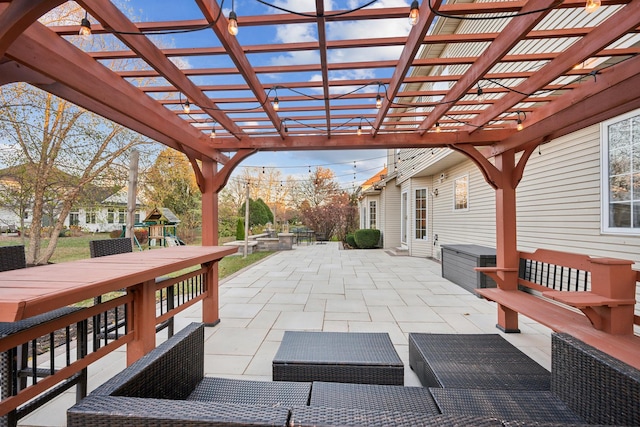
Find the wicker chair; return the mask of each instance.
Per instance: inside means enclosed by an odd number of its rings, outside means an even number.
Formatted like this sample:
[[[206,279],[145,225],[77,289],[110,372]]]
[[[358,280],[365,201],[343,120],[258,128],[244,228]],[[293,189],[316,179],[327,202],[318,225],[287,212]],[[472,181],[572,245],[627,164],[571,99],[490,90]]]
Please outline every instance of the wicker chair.
[[[0,399],[4,399],[27,387],[27,375],[33,375],[34,370],[29,367],[29,343],[25,343],[0,354],[0,370],[2,381],[0,392]],[[26,404],[12,411],[0,419],[0,425],[13,427],[19,420],[43,404],[60,395],[72,386],[76,384],[76,398],[78,402],[87,395],[87,372],[86,368],[80,372],[64,381],[59,385]],[[0,339],[40,325],[81,309],[74,307],[65,307],[53,311],[15,322],[0,322]],[[27,268],[24,245],[13,246],[0,247],[0,271],[6,271]],[[87,349],[86,330],[86,321],[77,323],[78,339],[78,354],[86,354]],[[38,377],[46,377],[51,373],[38,370],[34,371]]]
[[[68,427],[91,426],[207,426],[234,426],[247,425],[258,426],[287,425],[291,407],[307,404],[311,388],[311,383],[297,383],[253,381],[204,377],[204,328],[202,324],[192,323],[133,364],[96,389],[85,399],[68,410],[67,423]]]
[[[25,246],[21,245],[17,245],[15,246],[8,246],[0,247],[0,271],[6,271],[24,268],[26,268]]]
[[[133,247],[131,239],[126,237],[118,238],[94,240],[89,241],[90,253],[92,258],[133,252]],[[174,335],[174,320],[173,317],[156,326],[156,333],[166,328],[168,331],[168,338]],[[174,308],[174,287],[169,287],[167,290],[167,307],[169,310]],[[96,304],[101,302],[101,296],[97,296],[95,300]],[[163,278],[157,278],[155,282],[160,282],[167,279]]]

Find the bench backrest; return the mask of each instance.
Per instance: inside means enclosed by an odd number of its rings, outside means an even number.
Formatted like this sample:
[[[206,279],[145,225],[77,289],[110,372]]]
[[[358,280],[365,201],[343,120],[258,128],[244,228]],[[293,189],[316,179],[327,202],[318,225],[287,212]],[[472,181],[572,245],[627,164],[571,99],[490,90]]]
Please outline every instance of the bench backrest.
[[[22,245],[17,245],[13,246],[8,246],[0,247],[0,271],[6,271],[18,269],[22,268],[26,268],[25,247]]]
[[[90,395],[104,395],[162,399],[183,400],[192,392],[204,376],[204,326],[200,323],[192,323],[96,389]]]
[[[124,253],[129,253],[133,251],[132,240],[127,237],[119,238],[96,240],[89,241],[91,258]]]
[[[640,371],[567,334],[552,334],[552,360],[551,391],[571,409],[589,423],[611,425],[640,425]]]
[[[543,249],[538,249],[534,253],[520,252],[519,278],[522,285],[540,291],[552,290],[563,291],[589,291],[591,284],[591,275],[590,271],[591,265],[590,256]]]

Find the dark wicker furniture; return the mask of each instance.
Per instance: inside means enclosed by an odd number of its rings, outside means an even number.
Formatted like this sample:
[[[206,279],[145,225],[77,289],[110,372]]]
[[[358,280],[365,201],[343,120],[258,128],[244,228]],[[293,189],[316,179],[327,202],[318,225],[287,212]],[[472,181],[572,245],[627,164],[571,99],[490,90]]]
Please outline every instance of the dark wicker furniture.
[[[260,426],[287,425],[291,403],[308,402],[311,384],[275,384],[268,382],[204,378],[204,325],[193,323],[99,387],[81,402],[69,409],[67,413],[67,425],[71,427],[78,426],[232,426],[249,425]],[[280,397],[269,394],[283,392]]]
[[[640,426],[640,371],[567,334],[553,334],[552,339],[552,371],[551,392],[589,423],[598,424]]]
[[[17,269],[26,268],[25,246],[21,245],[16,245],[14,246],[8,246],[0,247],[0,271],[8,271]]]
[[[499,419],[468,416],[444,415],[435,415],[411,412],[374,410],[366,408],[335,408],[306,406],[308,407],[295,407],[291,412],[290,426],[299,427],[344,427],[348,426],[387,427],[436,427],[449,427],[453,426],[464,427],[502,427],[503,423]]]
[[[50,371],[33,370],[29,360],[29,343],[25,343],[0,354],[0,377],[2,381],[0,392],[0,400],[16,394],[21,390],[27,387],[27,376],[41,377],[49,375]],[[78,402],[87,395],[87,372],[86,368],[69,378],[35,399],[0,418],[0,426],[15,426],[19,420],[44,404],[76,385],[76,397]],[[73,307],[65,307],[53,311],[19,321],[13,322],[0,322],[0,339],[30,329],[80,309]],[[6,271],[27,268],[25,250],[23,245],[0,247],[0,271]],[[86,336],[87,332],[86,322],[79,322],[76,326],[79,338],[77,348],[78,354],[86,354],[87,348]]]
[[[449,415],[460,415],[493,417],[503,420],[521,420],[541,422],[572,423],[585,423],[582,419],[574,413],[559,399],[549,391],[501,390],[441,388],[429,388],[442,413]]]
[[[404,385],[404,366],[387,333],[354,333],[285,331],[283,339],[272,364],[274,381],[318,381],[365,384]]]
[[[309,406],[340,408],[351,408],[372,409],[386,411],[410,412],[423,414],[438,415],[440,412],[429,390],[422,387],[408,387],[392,385],[379,385],[325,382],[313,382]]]
[[[409,358],[410,366],[418,376],[423,386],[428,387],[462,388],[467,389],[520,390],[550,390],[550,373],[500,336],[496,334],[443,334],[409,333]]]
[[[105,256],[124,253],[129,253],[133,251],[133,248],[131,239],[126,237],[122,238],[118,238],[95,240],[89,241],[90,253],[92,258]]]

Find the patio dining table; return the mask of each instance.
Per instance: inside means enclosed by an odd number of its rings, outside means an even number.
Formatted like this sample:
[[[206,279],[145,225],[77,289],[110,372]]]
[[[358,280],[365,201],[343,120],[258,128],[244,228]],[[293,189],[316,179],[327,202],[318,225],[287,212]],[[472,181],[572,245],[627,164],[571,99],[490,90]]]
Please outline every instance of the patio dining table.
[[[216,246],[181,246],[129,253],[41,266],[24,269],[0,272],[0,321],[5,322],[17,321],[85,300],[101,294],[133,286],[191,266],[213,262],[235,252],[235,248]]]

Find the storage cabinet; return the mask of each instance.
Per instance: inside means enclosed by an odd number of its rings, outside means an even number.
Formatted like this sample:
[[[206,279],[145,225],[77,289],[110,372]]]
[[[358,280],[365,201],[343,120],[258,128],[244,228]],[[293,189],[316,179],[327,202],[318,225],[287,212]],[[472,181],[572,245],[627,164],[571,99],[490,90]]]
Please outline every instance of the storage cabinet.
[[[441,250],[442,272],[443,277],[457,284],[473,293],[475,289],[496,287],[495,281],[487,276],[474,270],[475,267],[496,267],[496,253],[495,249],[478,245],[466,244],[460,244],[458,245],[443,245]]]

